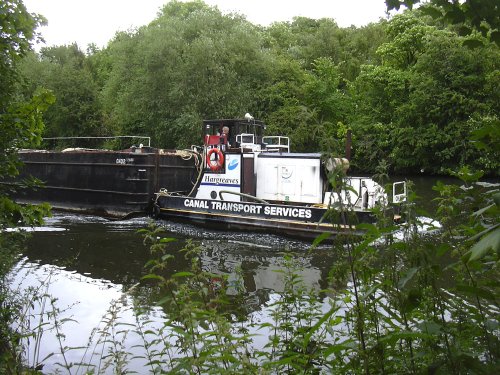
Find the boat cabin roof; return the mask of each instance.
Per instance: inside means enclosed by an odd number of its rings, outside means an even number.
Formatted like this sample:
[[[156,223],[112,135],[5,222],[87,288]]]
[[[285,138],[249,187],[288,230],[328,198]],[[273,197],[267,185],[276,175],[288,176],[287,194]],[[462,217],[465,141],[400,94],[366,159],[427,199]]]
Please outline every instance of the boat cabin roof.
[[[213,120],[203,120],[203,126],[204,134],[213,134],[213,132],[219,132],[222,134],[223,127],[227,126],[230,132],[233,136],[244,133],[257,135],[261,136],[265,130],[266,126],[262,121],[253,119],[215,119]]]
[[[203,133],[204,145],[208,147],[219,147],[221,144],[225,150],[245,149],[259,152],[265,150],[269,151],[290,152],[289,137],[273,136],[264,136],[266,125],[261,120],[256,120],[251,116],[247,114],[244,119],[227,119],[203,120]]]

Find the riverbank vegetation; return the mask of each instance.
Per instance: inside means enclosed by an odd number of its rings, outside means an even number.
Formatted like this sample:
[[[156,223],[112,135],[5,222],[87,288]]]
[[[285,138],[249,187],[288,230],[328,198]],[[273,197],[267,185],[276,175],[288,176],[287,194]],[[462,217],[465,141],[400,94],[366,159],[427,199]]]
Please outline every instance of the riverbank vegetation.
[[[454,374],[477,373],[496,373],[500,367],[499,359],[498,300],[499,201],[498,185],[477,184],[477,179],[482,176],[464,168],[457,174],[464,186],[438,184],[435,188],[437,192],[438,219],[443,227],[418,232],[418,206],[413,201],[404,206],[407,222],[400,239],[393,236],[393,226],[385,227],[383,218],[375,225],[366,226],[367,234],[362,238],[343,238],[333,243],[331,250],[337,254],[337,262],[331,269],[328,287],[320,293],[306,288],[300,276],[300,255],[289,255],[287,265],[282,272],[285,288],[263,308],[267,314],[265,319],[252,321],[245,315],[241,318],[230,306],[245,306],[245,292],[243,284],[203,270],[200,260],[201,249],[189,245],[185,253],[192,261],[192,268],[165,278],[164,272],[172,255],[168,251],[170,239],[161,237],[161,230],[153,228],[145,234],[151,245],[153,258],[149,264],[151,272],[145,279],[158,281],[159,301],[165,312],[167,321],[151,336],[163,338],[169,344],[147,353],[151,372],[196,373],[256,373],[353,374],[390,373],[409,374],[431,373]],[[348,215],[350,207],[335,207],[334,213],[344,210]]]
[[[20,62],[30,51],[32,40],[36,37],[35,29],[43,22],[43,18],[30,15],[21,3],[14,0],[0,3],[0,181],[17,176],[20,165],[17,155],[18,149],[36,146],[40,142],[43,129],[42,112],[53,100],[53,95],[46,90],[38,89],[29,99],[19,97],[17,88],[20,78],[18,67]],[[22,248],[22,233],[7,233],[6,229],[40,224],[49,213],[49,205],[31,206],[22,206],[9,199],[9,193],[12,187],[0,183],[0,373],[9,373],[6,369],[14,369],[14,373],[22,373],[22,363],[17,355],[19,336],[9,328],[16,312],[8,302],[8,290],[5,276],[15,263]],[[24,181],[21,183],[34,185],[37,181]]]
[[[334,254],[335,261],[321,289],[302,280],[303,252],[287,253],[276,277],[284,289],[270,291],[265,303],[255,308],[255,292],[237,270],[214,269],[207,265],[202,240],[188,240],[181,252],[186,259],[185,267],[177,269],[172,260],[179,255],[179,246],[154,222],[141,232],[150,253],[143,279],[112,302],[86,342],[71,347],[64,334],[74,322],[47,290],[50,277],[26,295],[17,290],[21,304],[9,302],[16,313],[17,353],[31,369],[41,369],[46,373],[97,373],[246,374],[362,374],[385,373],[409,374],[434,373],[442,374],[497,373],[499,368],[498,241],[499,207],[498,185],[478,183],[479,175],[464,169],[457,174],[464,186],[437,184],[437,219],[441,225],[418,232],[420,210],[418,202],[410,201],[402,207],[407,220],[398,232],[381,217],[376,225],[365,226],[366,235],[362,237],[347,235],[326,246],[319,238],[309,251],[328,251]],[[40,355],[40,341],[45,336],[53,336],[61,351]],[[333,207],[333,215],[342,210],[348,217],[350,207]]]

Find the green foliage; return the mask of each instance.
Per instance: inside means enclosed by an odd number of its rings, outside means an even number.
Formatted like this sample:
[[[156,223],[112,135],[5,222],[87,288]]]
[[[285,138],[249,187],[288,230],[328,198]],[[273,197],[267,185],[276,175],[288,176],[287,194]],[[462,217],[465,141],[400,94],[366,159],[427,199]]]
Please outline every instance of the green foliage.
[[[264,30],[264,46],[282,57],[288,57],[298,62],[307,70],[311,69],[317,59],[324,58],[332,60],[340,69],[342,74],[352,80],[359,71],[360,64],[375,60],[375,50],[385,39],[385,32],[383,24],[372,24],[358,29],[353,27],[341,29],[334,20],[326,18],[315,20],[304,17],[295,17],[292,22],[276,22]]]
[[[50,93],[45,91],[34,97],[27,103],[13,103],[4,113],[0,114],[0,132],[2,135],[0,138],[0,179],[7,179],[17,176],[20,165],[17,153],[19,149],[32,147],[40,141],[43,124],[41,118],[42,111],[53,101],[53,97]],[[8,196],[11,186],[3,183],[0,187],[0,232],[9,227],[13,227],[21,225],[34,225],[41,222],[44,215],[48,214],[48,205],[34,206],[29,205],[24,207],[12,201]]]
[[[53,96],[49,92],[42,90],[38,91],[30,100],[25,101],[19,100],[16,94],[16,86],[20,79],[18,68],[19,60],[29,52],[33,40],[37,35],[34,29],[44,21],[42,17],[28,13],[21,1],[13,0],[8,0],[0,2],[0,164],[0,231],[0,372],[15,373],[21,372],[18,348],[19,340],[23,337],[12,331],[10,325],[16,312],[15,308],[6,299],[5,282],[4,277],[16,260],[19,249],[19,239],[16,235],[6,233],[6,229],[26,225],[34,225],[42,222],[44,216],[48,214],[49,210],[47,205],[37,206],[22,206],[12,201],[9,197],[12,187],[4,182],[17,175],[20,164],[17,153],[20,149],[34,146],[39,142],[43,128],[42,113],[53,100]]]
[[[20,165],[17,154],[19,149],[32,147],[40,142],[43,128],[42,113],[53,101],[53,96],[48,92],[40,89],[32,99],[25,102],[16,100],[14,90],[19,78],[17,66],[21,58],[27,54],[31,46],[31,42],[35,35],[34,29],[42,22],[42,18],[36,15],[29,14],[21,1],[6,1],[0,5],[1,12],[0,19],[1,38],[0,49],[0,73],[2,89],[0,97],[0,180],[6,180],[16,176]],[[22,207],[7,197],[11,187],[7,184],[0,184],[0,245],[2,244],[5,228],[21,225],[32,225],[41,221],[42,216],[47,213],[47,207]]]
[[[174,1],[165,5],[159,17],[149,25],[131,34],[118,34],[107,49],[112,65],[103,92],[104,107],[112,127],[128,133],[150,134],[158,145],[172,147],[200,143],[200,123],[203,118],[239,117],[246,112],[252,112],[258,90],[267,77],[267,54],[260,50],[260,36],[256,28],[239,16],[225,15],[201,2],[185,3]]]
[[[263,119],[269,124],[267,134],[278,134],[291,137],[295,151],[302,151],[313,142],[313,132],[311,124],[314,120],[314,113],[304,104],[303,91],[303,86],[306,85],[308,77],[307,73],[303,71],[298,63],[287,58],[279,58],[275,61],[272,74],[273,80],[261,92],[262,108],[260,111],[264,115]]]
[[[500,8],[496,0],[467,0],[463,1],[447,0],[431,0],[425,4],[421,8],[425,13],[451,24],[459,26],[459,31],[462,35],[466,35],[470,34],[474,31],[479,31],[485,37],[489,37],[491,41],[500,46]],[[419,0],[386,0],[388,10],[399,9],[402,5],[411,9],[413,5],[422,2]]]
[[[353,127],[356,138],[361,142],[355,149],[360,163],[368,159],[374,161],[386,155],[395,171],[404,173],[420,171],[443,174],[447,168],[468,164],[487,169],[489,173],[497,173],[496,164],[491,158],[475,148],[469,141],[471,133],[486,124],[475,122],[470,118],[498,118],[497,95],[491,89],[489,77],[495,78],[498,67],[495,61],[500,57],[498,48],[492,46],[474,51],[462,46],[462,38],[448,31],[426,25],[412,13],[395,16],[388,24],[392,40],[382,45],[378,50],[383,60],[383,66],[366,66],[353,84],[359,111],[354,120],[357,124]],[[388,130],[388,134],[373,138],[371,134],[381,126]]]
[[[0,5],[0,86],[2,89],[0,96],[0,113],[4,112],[6,107],[10,105],[18,77],[16,66],[20,59],[28,53],[31,49],[31,44],[34,39],[38,40],[39,36],[35,31],[38,26],[44,24],[46,21],[42,16],[29,13],[21,0],[4,0]]]
[[[260,325],[260,331],[269,330],[270,334],[268,341],[264,346],[263,350],[258,353],[262,358],[262,367],[272,373],[315,373],[319,368],[328,366],[323,352],[330,347],[327,343],[329,335],[327,326],[333,323],[332,316],[339,310],[333,305],[327,314],[323,314],[320,300],[315,292],[306,288],[300,275],[300,268],[297,260],[290,255],[285,255],[284,270],[276,271],[281,273],[284,281],[284,290],[279,299],[269,305],[271,320]]]
[[[482,175],[465,169],[456,174],[463,180],[465,186],[439,184],[436,188],[440,193],[439,204],[439,218],[444,228],[431,235],[420,235],[413,229],[418,222],[412,200],[406,204],[402,213],[407,219],[406,234],[403,240],[393,241],[392,231],[380,226],[364,226],[367,233],[360,242],[347,242],[333,249],[338,255],[338,260],[331,272],[333,289],[331,293],[333,300],[344,306],[345,316],[342,320],[342,329],[338,332],[331,326],[329,332],[336,331],[348,345],[325,352],[337,354],[330,358],[328,364],[339,373],[419,373],[433,371],[441,373],[493,373],[498,367],[498,343],[496,319],[498,312],[497,292],[499,283],[497,266],[498,262],[498,208],[496,204],[498,185],[481,184],[476,182]]]
[[[308,72],[304,71],[297,62],[283,57],[277,59],[272,76],[276,78],[262,92],[262,108],[263,117],[269,125],[267,133],[289,136],[292,141],[293,149],[298,152],[305,151],[319,150],[332,152],[339,150],[338,144],[339,138],[343,139],[345,135],[341,129],[351,113],[352,109],[352,102],[346,91],[346,83],[341,74],[339,66],[335,65],[331,59],[323,58],[314,61],[312,70]]]
[[[223,275],[214,274],[202,270],[200,260],[200,248],[192,241],[188,241],[183,250],[191,265],[190,269],[174,273],[171,277],[165,278],[164,273],[172,256],[168,251],[169,238],[160,238],[161,230],[153,225],[145,232],[145,241],[150,244],[153,257],[148,264],[150,273],[142,278],[147,281],[156,281],[161,296],[158,302],[166,310],[166,319],[162,328],[156,334],[168,345],[161,346],[159,350],[149,350],[147,358],[152,372],[216,374],[249,373],[257,373],[257,364],[250,362],[248,346],[252,339],[246,328],[235,325],[233,315],[225,311],[229,301],[227,294],[227,278]]]
[[[428,35],[433,32],[433,28],[426,25],[425,21],[412,13],[405,13],[407,14],[395,16],[387,25],[387,34],[390,41],[382,44],[376,51],[382,57],[383,65],[387,65],[398,69],[405,70],[409,68],[417,62],[419,57],[425,50],[425,40]]]
[[[39,55],[32,54],[23,60],[20,68],[25,78],[24,90],[25,96],[29,97],[41,87],[51,90],[57,99],[53,105],[45,111],[43,118],[46,125],[44,137],[99,136],[106,136],[112,133],[102,125],[102,113],[99,100],[99,89],[90,66],[89,60],[76,44],[72,45],[46,48],[42,48]]]

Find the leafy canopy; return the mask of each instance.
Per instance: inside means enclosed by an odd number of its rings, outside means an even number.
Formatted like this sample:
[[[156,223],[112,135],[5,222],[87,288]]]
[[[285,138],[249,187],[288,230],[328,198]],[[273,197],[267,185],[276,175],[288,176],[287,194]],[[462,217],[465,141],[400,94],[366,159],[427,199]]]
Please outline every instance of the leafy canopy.
[[[17,176],[20,165],[17,153],[20,148],[32,147],[40,141],[41,133],[43,129],[42,112],[54,100],[52,95],[46,91],[39,91],[30,101],[20,101],[15,97],[16,85],[20,80],[17,64],[30,51],[32,42],[37,36],[35,29],[45,21],[42,17],[28,13],[22,2],[17,0],[8,0],[0,3],[0,85],[2,89],[0,93],[0,181]],[[8,196],[11,187],[7,184],[0,184],[0,248],[3,241],[2,229],[13,226],[38,223],[48,211],[46,206],[40,207],[27,206],[23,207],[13,202]]]

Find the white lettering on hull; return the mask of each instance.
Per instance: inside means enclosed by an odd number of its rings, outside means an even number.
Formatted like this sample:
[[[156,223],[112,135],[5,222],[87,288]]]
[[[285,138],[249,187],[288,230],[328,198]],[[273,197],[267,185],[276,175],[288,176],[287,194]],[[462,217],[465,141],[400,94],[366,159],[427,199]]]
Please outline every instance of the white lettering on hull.
[[[309,219],[312,217],[312,212],[310,208],[290,207],[276,206],[272,205],[268,206],[258,204],[254,204],[234,202],[214,201],[195,199],[188,199],[190,198],[184,200],[184,206],[190,208],[196,208],[209,209],[216,211],[227,212],[244,213],[250,215],[261,215],[273,217]]]
[[[264,214],[270,216],[287,216],[297,218],[307,218],[307,219],[311,218],[312,214],[310,209],[299,208],[295,207],[286,207],[270,206],[266,206],[264,210]]]
[[[262,210],[262,206],[246,204],[246,205],[240,203],[228,202],[216,202],[211,202],[212,209],[222,211],[228,211],[241,212],[260,215]]]
[[[208,209],[208,201],[190,199],[186,199],[184,202],[184,206],[186,207],[197,208],[203,208]]]

